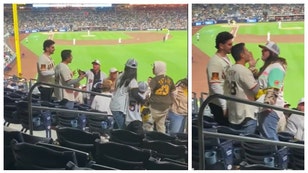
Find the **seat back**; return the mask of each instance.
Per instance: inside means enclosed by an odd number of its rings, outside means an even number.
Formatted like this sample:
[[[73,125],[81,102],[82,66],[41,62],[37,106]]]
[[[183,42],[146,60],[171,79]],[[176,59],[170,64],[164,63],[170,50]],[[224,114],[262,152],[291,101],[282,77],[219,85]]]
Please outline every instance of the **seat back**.
[[[87,116],[87,121],[89,129],[92,132],[97,132],[103,135],[105,134],[109,134],[110,132],[113,128],[114,121],[112,116],[108,115],[105,113],[101,113],[101,115],[97,115],[91,114]]]
[[[121,129],[113,129],[110,133],[110,141],[111,141],[124,144],[133,146],[138,147],[140,147],[144,138],[144,135],[140,135],[130,131]]]
[[[304,160],[305,154],[303,153],[305,153],[304,149],[292,148],[291,147],[289,152],[290,160],[291,169],[298,170],[304,170],[304,162],[305,164]],[[304,141],[296,141],[292,140],[294,141],[289,141],[291,142],[299,144],[304,144]]]
[[[113,142],[101,143],[98,139],[95,144],[96,146],[96,155],[95,159],[96,163],[101,164],[118,169],[125,170],[133,170],[137,169],[141,170],[145,169],[144,167],[144,163],[148,160],[151,154],[152,153],[148,150],[144,150],[131,146],[123,144]]]
[[[76,164],[76,160],[75,153],[71,151],[57,152],[59,151],[52,150],[45,147],[40,146],[23,142],[19,143],[15,140],[11,141],[11,145],[15,160],[15,166],[17,169],[26,170],[45,170],[52,169],[56,170],[65,169],[66,163],[70,161],[71,161]]]
[[[100,138],[100,135],[96,133],[90,133],[76,128],[70,127],[58,127],[57,125],[56,130],[57,135],[60,145],[65,147],[72,148],[86,152],[91,153],[94,155],[95,151],[94,142],[95,144],[95,139]]]
[[[79,167],[83,167],[87,166],[90,161],[90,157],[89,153],[78,150],[71,148],[61,146],[53,144],[47,143],[39,142],[35,144],[41,146],[42,146],[50,149],[62,152],[66,151],[70,151],[75,152],[75,153],[77,164]]]
[[[53,139],[51,138],[49,138],[37,136],[30,135],[25,133],[21,133],[23,137],[23,141],[28,143],[35,144],[39,142],[41,142],[51,144],[53,143]]]
[[[57,122],[59,126],[66,127],[71,127],[78,128],[84,130],[86,126],[86,117],[85,115],[74,112],[57,112]]]
[[[156,141],[143,140],[142,148],[150,149],[151,150],[156,151],[156,153],[154,156],[162,159],[167,158],[173,159],[175,160],[179,160],[187,162],[187,147],[184,145],[177,145],[169,142],[163,141],[154,140]]]
[[[145,138],[148,140],[154,140],[167,141],[171,142],[176,140],[176,137],[168,135],[168,134],[163,133],[155,131],[149,131],[145,133]]]
[[[19,142],[21,142],[23,141],[23,137],[21,133],[22,132],[16,131],[10,131],[4,130],[4,170],[10,170],[15,169],[14,165],[15,161],[13,153],[11,147],[11,141],[14,139]]]
[[[275,167],[281,169],[286,169],[288,164],[288,148],[286,147],[279,148],[275,145],[270,145],[262,143],[250,142],[242,142],[241,145],[244,151],[244,161],[248,163],[249,164],[264,164],[264,158],[269,157],[274,157],[275,163]],[[253,137],[262,139],[266,139],[256,134],[251,134],[249,135],[244,135],[248,137]]]

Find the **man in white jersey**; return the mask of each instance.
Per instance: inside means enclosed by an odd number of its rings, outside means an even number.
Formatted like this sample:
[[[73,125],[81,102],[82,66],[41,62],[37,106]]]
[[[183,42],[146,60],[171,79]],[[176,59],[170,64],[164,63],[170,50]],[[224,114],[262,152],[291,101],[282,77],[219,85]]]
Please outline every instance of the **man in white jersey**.
[[[252,57],[253,59],[251,52],[248,51],[244,43],[239,43],[232,47],[231,53],[236,63],[230,67],[227,71],[224,89],[225,94],[229,96],[233,96],[237,98],[253,101],[255,101],[255,96],[258,92],[259,86],[252,73],[249,69],[245,67],[245,64],[251,61]],[[256,107],[248,104],[245,104],[233,101],[227,101],[228,113],[229,126],[237,130],[242,131],[243,134],[254,134],[257,127],[257,121],[255,115]]]
[[[38,75],[37,82],[41,82],[45,83],[54,84],[55,82],[55,78],[54,63],[51,57],[55,50],[55,45],[54,47],[55,42],[52,40],[45,40],[43,44],[43,48],[44,52],[38,59],[37,65],[37,69]],[[45,85],[42,85],[38,87],[38,88],[41,94],[41,100],[47,101],[51,101],[51,99],[54,89],[53,87]]]
[[[208,64],[207,65],[207,76],[209,88],[209,95],[218,94],[224,94],[223,89],[225,78],[225,73],[227,69],[231,66],[231,63],[227,55],[231,53],[231,50],[233,42],[233,36],[231,33],[227,32],[220,32],[216,37],[216,46],[217,51],[214,56],[210,59]],[[213,99],[209,104],[211,111],[211,112],[214,116],[215,121],[216,121],[221,125],[228,125],[227,111],[227,107],[226,100],[222,99]]]
[[[55,68],[55,84],[73,88],[75,87],[73,85],[78,83],[87,75],[85,74],[80,74],[77,79],[73,79],[73,74],[71,70],[69,69],[68,64],[72,62],[72,59],[73,57],[71,53],[71,50],[63,50],[61,53],[62,62],[58,64]],[[55,88],[55,95],[58,101],[60,101],[64,99],[68,99],[68,103],[66,104],[68,108],[73,108],[73,104],[75,100],[74,93],[74,91],[69,89],[60,88],[56,87],[58,88]]]

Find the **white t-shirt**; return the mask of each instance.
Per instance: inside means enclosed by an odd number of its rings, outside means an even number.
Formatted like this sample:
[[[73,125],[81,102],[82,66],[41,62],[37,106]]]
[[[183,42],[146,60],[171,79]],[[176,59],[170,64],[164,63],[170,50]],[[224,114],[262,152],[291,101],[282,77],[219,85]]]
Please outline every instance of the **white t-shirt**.
[[[110,109],[110,107],[111,97],[107,97],[99,95],[96,95],[93,100],[91,106],[91,108],[97,110],[101,112],[107,112],[108,115],[112,115],[112,113]],[[102,94],[108,95],[112,96],[113,95],[109,92],[102,92]]]
[[[229,68],[227,72],[226,77],[224,89],[226,95],[233,96],[237,98],[253,101],[254,101],[254,94],[252,90],[257,84],[257,82],[254,77],[251,71],[244,66],[240,64],[235,64]],[[254,106],[237,102],[228,100],[227,102],[229,122],[233,124],[238,124],[242,123],[243,120],[248,117],[255,119],[255,113],[257,108]]]
[[[129,102],[129,90],[133,88],[138,88],[138,83],[136,79],[132,79],[127,87],[124,87],[124,85],[121,87],[120,88],[116,87],[114,92],[110,103],[110,107],[111,111],[120,111],[124,113],[124,114],[128,114],[127,113]],[[124,74],[120,74],[120,75],[116,81],[116,85],[118,85],[123,75]]]
[[[218,94],[224,94],[223,89],[225,78],[226,71],[231,65],[231,63],[228,57],[219,57],[216,53],[210,60],[207,66],[207,76],[209,87],[209,95]],[[222,107],[225,111],[226,107],[226,100],[222,99],[213,99],[211,102],[217,105]]]
[[[61,63],[56,66],[55,69],[55,81],[57,85],[67,86],[66,84],[67,82],[65,81],[71,80],[73,75],[71,71],[67,65],[61,62]],[[56,96],[58,100],[66,99],[70,101],[75,101],[74,92],[73,90],[65,89],[56,87],[54,93],[55,91],[55,96]],[[73,88],[73,84],[71,87]]]
[[[303,115],[291,114],[292,115],[288,118],[286,127],[285,131],[292,133],[296,139],[300,140],[304,140],[304,117]]]

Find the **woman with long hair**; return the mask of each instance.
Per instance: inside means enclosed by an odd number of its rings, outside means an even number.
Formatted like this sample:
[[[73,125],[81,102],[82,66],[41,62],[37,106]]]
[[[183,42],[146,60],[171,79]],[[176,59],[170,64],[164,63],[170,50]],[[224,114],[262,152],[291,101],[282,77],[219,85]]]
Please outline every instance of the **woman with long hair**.
[[[143,99],[138,94],[137,70],[137,61],[134,59],[128,59],[125,65],[124,72],[120,74],[119,75],[115,82],[115,90],[113,94],[113,96],[110,103],[110,108],[112,112],[115,122],[115,126],[114,128],[124,129],[125,127],[125,120],[128,109],[132,107],[133,102],[130,102],[130,97],[133,97],[135,101],[136,100],[143,103]]]
[[[258,82],[260,86],[260,91],[257,97],[259,97],[258,100],[264,103],[280,107],[284,106],[283,90],[285,73],[286,73],[287,63],[285,59],[278,56],[280,52],[279,48],[275,42],[269,42],[265,45],[258,45],[262,50],[262,60],[264,61],[264,65],[260,69],[260,71],[257,76]],[[271,109],[263,109],[259,114],[258,118],[259,126],[259,131],[261,135],[269,139],[278,140],[277,132],[284,131],[286,124],[286,120],[284,115],[282,111],[278,111]]]

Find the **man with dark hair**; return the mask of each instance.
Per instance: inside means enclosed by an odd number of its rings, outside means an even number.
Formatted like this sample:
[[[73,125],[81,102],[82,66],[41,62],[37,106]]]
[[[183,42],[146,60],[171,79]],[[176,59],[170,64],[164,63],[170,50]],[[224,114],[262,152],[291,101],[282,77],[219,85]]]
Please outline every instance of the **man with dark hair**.
[[[85,74],[80,74],[77,79],[73,79],[73,74],[70,69],[69,70],[68,64],[72,62],[72,58],[73,58],[71,50],[63,50],[61,53],[62,62],[58,64],[55,68],[55,83],[58,85],[75,88],[74,87],[73,85],[77,84],[87,75]],[[61,88],[56,87],[58,88],[55,88],[55,95],[58,101],[60,101],[64,99],[68,100],[68,103],[66,104],[68,108],[73,108],[73,102],[75,101],[74,94],[73,90]]]
[[[231,53],[236,63],[230,67],[226,72],[226,77],[224,85],[224,91],[225,95],[232,96],[234,97],[251,101],[255,101],[255,96],[258,92],[259,86],[252,73],[249,69],[245,67],[246,63],[250,62],[253,57],[252,56],[251,52],[247,50],[244,43],[239,43],[232,47]],[[229,126],[235,129],[240,131],[244,134],[254,134],[257,127],[257,121],[255,115],[257,108],[254,106],[233,101],[227,101],[228,113]]]
[[[209,88],[209,95],[218,94],[224,94],[223,89],[225,78],[226,71],[231,65],[231,63],[227,55],[231,53],[231,50],[233,42],[233,36],[231,33],[227,32],[220,32],[216,37],[216,43],[215,48],[216,46],[217,51],[214,56],[210,59],[208,64],[207,65],[207,76]],[[209,104],[211,111],[211,112],[214,116],[215,121],[216,121],[221,125],[228,125],[227,111],[227,107],[226,100],[222,99],[213,99]]]
[[[43,48],[44,52],[39,58],[37,64],[37,69],[38,75],[37,82],[41,82],[45,83],[54,84],[55,82],[55,78],[54,73],[55,75],[54,67],[54,63],[51,57],[55,50],[55,45],[54,47],[55,42],[52,40],[45,40],[43,44]],[[41,100],[48,101],[50,101],[54,90],[54,88],[50,86],[44,85],[42,85],[38,87],[38,88],[41,94]]]

